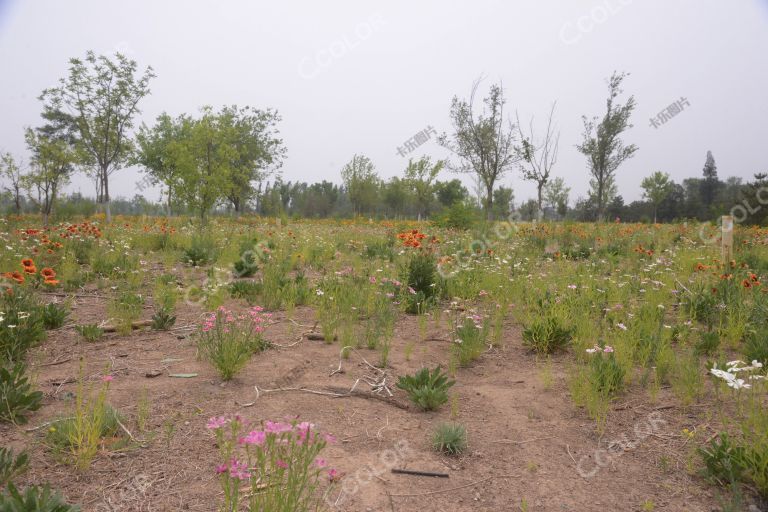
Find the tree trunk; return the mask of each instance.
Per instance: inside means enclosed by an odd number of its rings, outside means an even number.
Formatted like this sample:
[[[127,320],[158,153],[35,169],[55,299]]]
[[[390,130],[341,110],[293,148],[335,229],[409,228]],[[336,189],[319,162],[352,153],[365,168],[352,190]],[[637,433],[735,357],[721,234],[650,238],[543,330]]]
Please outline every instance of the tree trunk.
[[[103,200],[105,205],[106,223],[111,224],[112,220],[108,183],[108,177],[105,169],[102,172],[102,178]]]
[[[493,183],[486,185],[487,192],[486,199],[486,217],[488,221],[493,220],[492,206],[493,208]]]
[[[543,218],[542,203],[543,199],[542,198],[544,182],[538,182],[537,193],[537,220],[541,220]]]

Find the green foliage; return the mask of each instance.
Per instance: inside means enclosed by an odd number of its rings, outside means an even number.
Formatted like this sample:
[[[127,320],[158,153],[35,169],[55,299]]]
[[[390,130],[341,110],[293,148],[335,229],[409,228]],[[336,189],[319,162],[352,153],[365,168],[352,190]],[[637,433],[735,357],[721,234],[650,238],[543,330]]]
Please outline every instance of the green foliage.
[[[435,450],[450,455],[458,455],[465,451],[467,446],[467,441],[466,428],[462,425],[455,423],[441,423],[435,430],[432,437],[432,445]]]
[[[412,376],[409,375],[400,377],[397,383],[397,387],[406,391],[411,401],[422,410],[427,411],[435,410],[448,401],[448,390],[455,384],[455,380],[449,380],[448,376],[441,371],[441,367],[437,366],[431,373],[428,368],[423,368]]]
[[[573,328],[568,328],[563,326],[560,319],[554,316],[547,316],[543,318],[537,318],[523,330],[522,336],[524,345],[539,354],[551,354],[558,350],[565,349],[571,342],[573,335]]]
[[[745,342],[743,348],[743,352],[747,361],[757,360],[765,365],[768,365],[768,329],[762,327],[758,327],[755,329],[748,331],[745,337]]]
[[[26,375],[26,365],[20,361],[11,366],[7,367],[0,366],[0,421],[8,421],[16,423],[26,423],[28,413],[38,410],[41,406],[43,393],[39,391],[33,391]]]
[[[216,369],[223,380],[230,380],[247,364],[252,354],[266,349],[269,345],[261,333],[265,322],[268,316],[260,313],[247,316],[238,316],[223,308],[219,308],[214,313],[209,313],[198,335],[197,344],[199,355],[209,361]]]
[[[590,361],[589,383],[594,391],[604,396],[609,397],[614,395],[623,388],[625,373],[624,369],[617,360],[613,352],[607,353],[599,352],[591,356]]]
[[[455,341],[452,346],[453,353],[459,365],[465,367],[482,355],[486,348],[486,341],[488,334],[488,322],[483,320],[479,316],[475,315],[469,317],[465,317],[460,325],[457,326],[455,333]]]
[[[204,236],[194,235],[191,240],[190,246],[182,250],[182,261],[192,266],[202,266],[214,262],[218,256],[218,249],[216,241],[213,237],[202,235]]]
[[[432,305],[439,296],[439,288],[437,266],[434,255],[426,251],[414,253],[408,261],[406,269],[407,276],[405,281],[409,289],[405,293],[404,299],[406,302],[406,312],[412,314],[420,314],[426,311],[428,307]]]
[[[745,471],[744,462],[744,455],[745,451],[743,447],[736,445],[726,432],[721,432],[717,437],[712,440],[708,446],[700,447],[698,451],[705,465],[704,470],[704,475],[711,480],[725,485],[729,485],[742,479]]]
[[[237,280],[229,284],[229,292],[232,297],[245,299],[250,305],[257,303],[262,291],[262,284],[256,281],[242,280]]]
[[[97,324],[85,324],[75,326],[75,330],[88,342],[95,342],[103,336],[104,332]]]
[[[0,346],[0,366],[5,362],[13,362],[22,360],[29,349],[44,339],[45,334],[40,304],[33,293],[21,287],[16,287],[11,294],[5,293],[0,294]]]
[[[26,472],[29,464],[29,455],[24,451],[15,456],[12,449],[4,447],[0,447],[0,491],[8,485],[13,483],[14,479]]]
[[[41,487],[35,486],[27,487],[22,493],[10,483],[6,492],[0,494],[0,512],[79,512],[81,509],[77,506],[67,504],[61,495],[56,492],[52,492],[48,486]]]
[[[41,308],[42,318],[45,329],[56,329],[62,327],[69,315],[69,310],[65,304],[49,303]]]
[[[434,219],[434,223],[439,227],[444,228],[462,230],[469,230],[478,222],[478,217],[475,208],[462,201],[457,201],[448,207],[443,214]]]
[[[151,321],[151,325],[153,329],[158,330],[162,330],[166,331],[170,329],[175,324],[176,320],[176,316],[174,315],[168,310],[164,308],[162,308],[154,312]]]
[[[696,355],[713,355],[718,349],[720,345],[720,334],[715,330],[711,331],[702,332],[700,339],[696,343],[694,347],[694,351]]]
[[[116,321],[116,326],[119,333],[124,334],[129,334],[132,330],[132,323],[140,318],[143,309],[144,301],[143,296],[129,291],[123,291],[115,298],[109,308],[110,314]]]

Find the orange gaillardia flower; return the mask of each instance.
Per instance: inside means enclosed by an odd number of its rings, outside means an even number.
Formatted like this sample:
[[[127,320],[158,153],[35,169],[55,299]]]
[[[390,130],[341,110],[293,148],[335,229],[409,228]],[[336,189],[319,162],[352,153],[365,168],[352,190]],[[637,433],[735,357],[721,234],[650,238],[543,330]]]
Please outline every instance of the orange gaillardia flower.
[[[40,273],[46,280],[55,278],[56,277],[56,273],[52,268],[48,267],[42,269]]]

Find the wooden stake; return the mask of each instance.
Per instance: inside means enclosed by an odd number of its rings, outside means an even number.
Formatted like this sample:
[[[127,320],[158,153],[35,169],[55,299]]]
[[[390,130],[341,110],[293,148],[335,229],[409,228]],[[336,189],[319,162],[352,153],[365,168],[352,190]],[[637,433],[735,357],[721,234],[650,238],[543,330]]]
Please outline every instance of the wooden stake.
[[[722,216],[721,222],[722,230],[722,260],[725,265],[729,264],[733,257],[733,216]]]

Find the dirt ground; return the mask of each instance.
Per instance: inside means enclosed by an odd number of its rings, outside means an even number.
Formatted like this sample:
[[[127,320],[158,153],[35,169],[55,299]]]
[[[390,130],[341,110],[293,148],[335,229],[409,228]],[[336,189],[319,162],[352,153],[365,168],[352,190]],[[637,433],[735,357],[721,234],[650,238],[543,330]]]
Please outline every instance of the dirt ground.
[[[449,335],[445,320],[439,326],[430,320],[426,341],[417,341],[410,360],[405,360],[406,344],[420,338],[417,318],[402,316],[397,324],[388,374],[394,396],[390,401],[354,396],[339,398],[300,391],[255,392],[266,389],[299,387],[320,391],[351,388],[358,378],[376,373],[362,360],[377,361],[377,353],[362,349],[341,362],[342,372],[329,375],[340,366],[339,345],[300,338],[315,322],[311,308],[298,308],[291,322],[279,311],[266,334],[269,341],[283,346],[255,355],[236,379],[222,385],[211,365],[197,360],[190,327],[198,322],[202,310],[180,304],[176,329],[169,332],[140,331],[124,337],[113,333],[92,344],[81,341],[71,325],[104,320],[107,301],[96,290],[77,295],[68,326],[49,333],[49,338],[30,357],[39,388],[45,392],[44,405],[25,426],[0,425],[2,443],[31,450],[32,469],[19,484],[48,482],[87,511],[216,511],[222,498],[214,470],[218,451],[205,423],[212,416],[237,412],[252,421],[298,416],[335,435],[338,441],[324,451],[330,465],[346,476],[327,500],[339,511],[633,511],[637,510],[710,511],[719,509],[716,493],[686,469],[691,449],[681,431],[685,427],[709,438],[705,409],[694,407],[684,410],[665,388],[653,404],[639,387],[631,388],[613,407],[604,436],[597,436],[594,422],[570,399],[566,378],[572,356],[564,354],[552,358],[549,379],[544,365],[522,347],[519,331],[511,317],[504,334],[503,346],[488,351],[470,368],[458,369],[454,402],[433,413],[420,412],[409,406],[405,393],[393,386],[397,377],[426,366],[448,365]],[[76,387],[81,357],[86,360],[85,373],[96,382],[103,373],[113,374],[108,400],[126,416],[126,425],[140,445],[124,450],[103,449],[88,472],[79,474],[70,466],[58,462],[42,444],[47,422],[66,414]],[[431,449],[429,435],[439,422],[456,420],[467,426],[470,448],[460,457],[441,456]],[[152,405],[146,432],[136,431],[136,403],[145,389]],[[448,479],[393,474],[392,467],[447,473]],[[172,378],[168,373],[198,373],[195,378]],[[370,386],[361,380],[356,389],[367,392]],[[155,378],[145,376],[155,369],[162,373]]]

